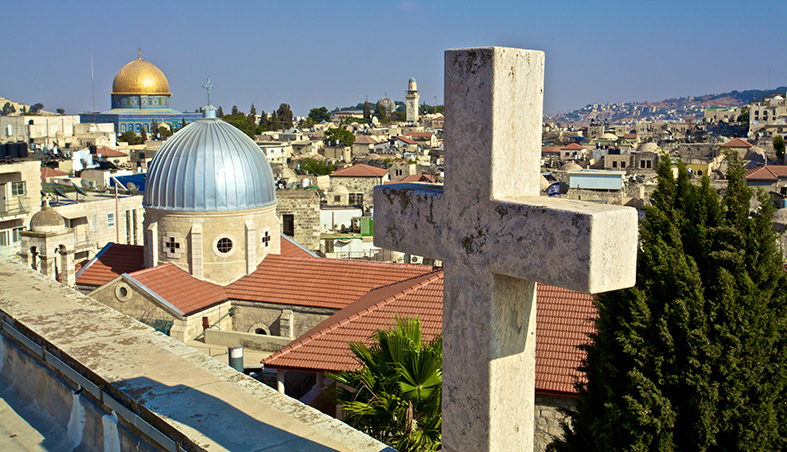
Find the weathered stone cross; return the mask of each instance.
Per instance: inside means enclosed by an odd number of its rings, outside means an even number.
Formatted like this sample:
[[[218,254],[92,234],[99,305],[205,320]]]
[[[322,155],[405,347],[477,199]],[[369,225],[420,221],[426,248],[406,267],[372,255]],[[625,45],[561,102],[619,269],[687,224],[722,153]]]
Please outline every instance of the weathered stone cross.
[[[634,208],[593,204],[539,196],[544,54],[538,51],[494,47],[445,51],[445,188],[413,183],[377,186],[374,195],[375,220],[374,245],[444,260],[445,265],[443,331],[444,336],[443,451],[531,451],[533,446],[535,353],[536,281],[582,292],[596,293],[634,286],[637,237],[637,217]]]

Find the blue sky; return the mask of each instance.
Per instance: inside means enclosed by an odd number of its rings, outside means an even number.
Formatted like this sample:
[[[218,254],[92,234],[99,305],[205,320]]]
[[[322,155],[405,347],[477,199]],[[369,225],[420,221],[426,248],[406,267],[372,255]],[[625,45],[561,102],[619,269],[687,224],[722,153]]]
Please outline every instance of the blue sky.
[[[417,78],[422,101],[443,103],[443,50],[450,48],[496,45],[544,50],[546,54],[545,112],[569,111],[593,103],[644,101],[745,89],[764,89],[770,87],[787,85],[787,2],[783,0],[721,1],[493,1],[307,1],[164,1],[116,2],[43,0],[34,2],[9,2],[3,6],[4,40],[0,54],[0,96],[26,103],[42,102],[50,112],[63,107],[70,113],[92,109],[90,59],[93,54],[97,110],[108,109],[112,81],[119,68],[137,57],[137,48],[142,46],[143,58],[158,66],[168,78],[175,110],[192,110],[207,103],[202,85],[209,74],[215,87],[211,101],[227,111],[234,105],[247,112],[252,101],[259,110],[271,111],[283,102],[290,104],[297,116],[307,114],[310,108],[346,106],[368,99],[374,102],[385,95],[401,101],[410,75]]]

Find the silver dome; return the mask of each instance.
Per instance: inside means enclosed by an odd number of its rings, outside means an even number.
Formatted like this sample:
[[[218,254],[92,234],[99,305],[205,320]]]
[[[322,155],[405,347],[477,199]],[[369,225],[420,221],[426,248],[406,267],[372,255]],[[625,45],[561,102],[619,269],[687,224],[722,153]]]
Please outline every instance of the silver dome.
[[[198,120],[184,128],[166,141],[153,158],[147,176],[143,205],[147,207],[175,211],[228,211],[258,208],[274,205],[276,201],[273,175],[270,165],[262,151],[250,138],[238,129],[220,119],[208,117]]]

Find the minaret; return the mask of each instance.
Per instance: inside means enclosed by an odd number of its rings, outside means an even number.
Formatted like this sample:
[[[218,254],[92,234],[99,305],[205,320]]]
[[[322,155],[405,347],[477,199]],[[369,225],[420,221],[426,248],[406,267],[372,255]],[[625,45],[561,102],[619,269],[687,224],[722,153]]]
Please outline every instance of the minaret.
[[[420,97],[417,87],[416,81],[414,77],[410,77],[408,85],[408,89],[406,93],[406,119],[408,123],[416,123],[419,118],[418,101]]]

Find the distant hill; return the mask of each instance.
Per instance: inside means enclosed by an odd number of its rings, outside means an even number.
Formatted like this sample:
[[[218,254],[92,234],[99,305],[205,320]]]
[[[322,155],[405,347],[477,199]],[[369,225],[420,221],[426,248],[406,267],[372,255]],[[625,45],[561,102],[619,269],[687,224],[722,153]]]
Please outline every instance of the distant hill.
[[[563,125],[584,126],[589,124],[592,120],[601,121],[607,121],[611,124],[632,124],[642,120],[657,121],[678,121],[701,120],[703,110],[708,107],[740,107],[748,104],[753,100],[761,100],[765,97],[778,93],[787,93],[787,87],[784,86],[769,90],[757,90],[733,91],[724,93],[685,97],[668,99],[656,102],[599,104],[592,104],[580,109],[551,116],[545,116],[545,121],[556,123]]]

